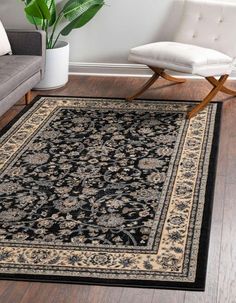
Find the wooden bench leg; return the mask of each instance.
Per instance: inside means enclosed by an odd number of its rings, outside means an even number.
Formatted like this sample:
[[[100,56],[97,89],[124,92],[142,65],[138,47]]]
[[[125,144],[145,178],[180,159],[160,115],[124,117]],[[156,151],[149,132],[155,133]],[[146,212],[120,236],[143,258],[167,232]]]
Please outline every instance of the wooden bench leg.
[[[159,73],[159,74],[163,79],[173,82],[178,83],[182,83],[186,82],[186,79],[182,78],[177,78],[168,74],[165,71],[164,73],[164,69],[157,68],[155,67],[150,67],[150,66],[148,67],[154,71],[154,72]]]
[[[216,85],[214,85],[214,87],[210,92],[203,100],[202,102],[195,107],[187,114],[187,118],[189,119],[195,116],[200,111],[207,106],[207,105],[216,95],[222,88],[224,84],[228,77],[228,75],[222,75],[219,80],[218,80]],[[209,80],[207,76],[206,78],[208,80]]]
[[[133,95],[129,97],[126,98],[127,101],[132,101],[143,93],[153,84],[154,84],[159,77],[160,75],[158,73],[154,72],[153,76],[140,88],[140,90]]]
[[[177,83],[183,83],[187,80],[180,78],[176,78],[165,73],[163,68],[148,66],[154,73],[152,77],[142,86],[138,92],[131,96],[126,98],[127,101],[132,101],[146,91],[151,85],[155,83],[156,80],[160,77],[161,77],[169,81],[171,81]]]
[[[221,92],[231,95],[236,96],[236,91],[228,88],[223,85],[220,90]],[[205,78],[214,86],[217,86],[218,84],[218,80],[213,77],[209,77]]]
[[[25,96],[25,105],[28,105],[32,98],[31,93],[31,91],[30,91],[26,93]]]

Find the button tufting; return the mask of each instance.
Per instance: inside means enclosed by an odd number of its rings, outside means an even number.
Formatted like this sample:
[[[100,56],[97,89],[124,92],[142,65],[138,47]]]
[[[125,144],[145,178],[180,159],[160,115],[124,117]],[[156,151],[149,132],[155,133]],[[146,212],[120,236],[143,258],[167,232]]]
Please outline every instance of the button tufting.
[[[202,20],[202,16],[200,15],[198,18],[198,20]]]
[[[193,33],[192,38],[196,38],[196,36],[198,35],[194,34]]]
[[[216,37],[215,36],[214,41],[218,41],[219,39],[220,38]]]
[[[223,21],[222,17],[219,21],[219,23],[222,23]]]

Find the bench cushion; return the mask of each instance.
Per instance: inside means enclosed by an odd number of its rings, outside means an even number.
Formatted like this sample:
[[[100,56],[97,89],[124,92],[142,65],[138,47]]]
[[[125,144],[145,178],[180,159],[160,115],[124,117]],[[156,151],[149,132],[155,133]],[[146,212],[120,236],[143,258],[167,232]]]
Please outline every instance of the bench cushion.
[[[11,92],[15,89],[25,81],[39,71],[42,64],[42,57],[38,56],[27,56],[19,55],[21,56],[13,55],[0,56],[0,84],[1,82],[0,91],[0,100],[7,96]]]
[[[218,51],[194,45],[174,42],[158,42],[141,46],[131,49],[129,57],[129,60],[135,62],[148,65],[149,66],[162,68],[186,73],[195,74],[206,77],[208,76],[228,74],[232,71],[232,65],[233,59],[230,57]]]

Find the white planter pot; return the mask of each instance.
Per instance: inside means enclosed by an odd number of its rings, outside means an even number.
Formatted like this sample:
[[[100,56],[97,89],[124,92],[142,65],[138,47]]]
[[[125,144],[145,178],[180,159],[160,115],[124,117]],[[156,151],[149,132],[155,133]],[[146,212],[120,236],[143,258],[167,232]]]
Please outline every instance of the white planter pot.
[[[34,89],[41,90],[45,90],[58,88],[64,86],[68,81],[69,59],[69,44],[66,42],[62,41],[58,41],[55,47],[55,48],[46,50],[46,61],[44,77],[34,88]]]

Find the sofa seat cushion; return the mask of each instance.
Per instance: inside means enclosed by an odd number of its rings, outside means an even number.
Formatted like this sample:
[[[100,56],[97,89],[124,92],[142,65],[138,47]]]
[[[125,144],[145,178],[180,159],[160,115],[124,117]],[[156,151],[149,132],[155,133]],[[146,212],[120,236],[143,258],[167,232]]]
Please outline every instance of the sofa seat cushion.
[[[148,65],[149,66],[162,68],[186,73],[195,74],[206,77],[216,75],[228,74],[232,71],[232,67],[233,59],[230,57],[218,51],[194,45],[175,42],[158,42],[141,46],[131,49],[129,57],[129,60],[135,62]]]
[[[20,56],[14,55],[7,55],[0,57],[0,100],[7,96],[11,92],[33,75],[39,71],[42,64],[42,57],[38,56],[28,56],[18,55]]]

